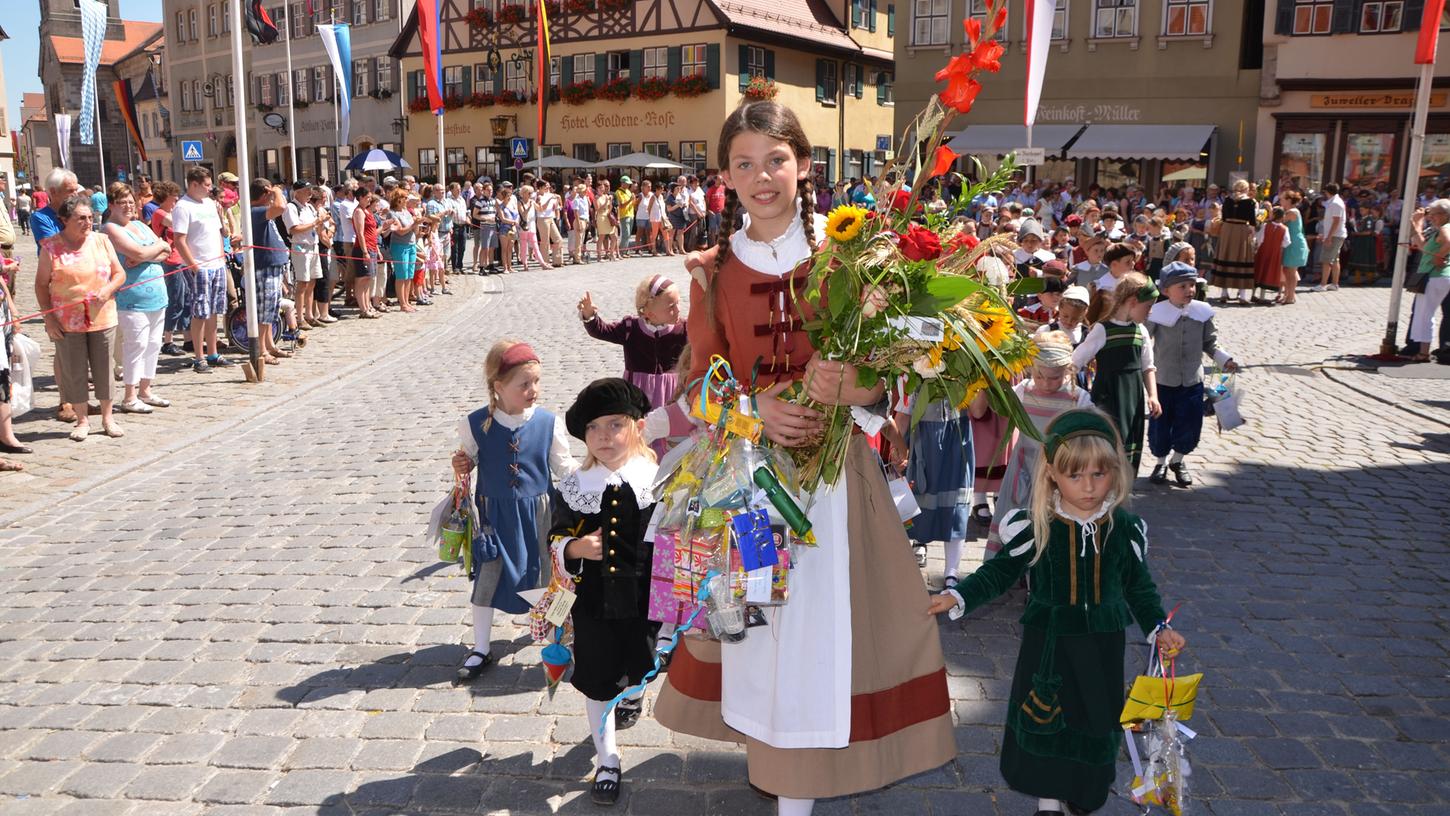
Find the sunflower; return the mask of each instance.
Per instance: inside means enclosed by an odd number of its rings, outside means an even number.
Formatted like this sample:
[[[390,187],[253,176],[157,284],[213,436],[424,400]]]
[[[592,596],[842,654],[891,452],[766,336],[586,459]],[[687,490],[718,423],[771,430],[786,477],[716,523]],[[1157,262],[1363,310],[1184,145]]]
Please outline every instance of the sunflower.
[[[964,397],[957,406],[957,410],[966,410],[977,395],[988,388],[988,380],[983,376],[977,376],[979,377],[968,385]]]
[[[977,336],[977,344],[982,351],[1000,346],[1013,329],[1014,323],[1012,314],[1005,308],[995,303],[988,302],[981,305],[975,312],[974,316],[981,328]]]
[[[835,241],[843,243],[850,241],[858,236],[864,224],[867,214],[864,208],[848,205],[843,205],[835,208],[827,215],[826,232]]]

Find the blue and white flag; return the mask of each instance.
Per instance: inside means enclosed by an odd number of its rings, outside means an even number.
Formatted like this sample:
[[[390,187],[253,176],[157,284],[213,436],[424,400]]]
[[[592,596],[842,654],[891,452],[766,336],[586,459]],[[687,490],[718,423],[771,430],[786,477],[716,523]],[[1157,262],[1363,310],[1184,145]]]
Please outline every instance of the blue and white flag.
[[[108,12],[106,3],[98,0],[78,0],[81,16],[84,57],[81,96],[81,108],[79,114],[78,128],[81,145],[92,145],[95,141],[95,128],[97,105],[96,74],[101,57]]]
[[[338,89],[339,113],[338,145],[350,144],[350,113],[352,66],[349,25],[345,24],[321,24],[316,27],[332,65]]]

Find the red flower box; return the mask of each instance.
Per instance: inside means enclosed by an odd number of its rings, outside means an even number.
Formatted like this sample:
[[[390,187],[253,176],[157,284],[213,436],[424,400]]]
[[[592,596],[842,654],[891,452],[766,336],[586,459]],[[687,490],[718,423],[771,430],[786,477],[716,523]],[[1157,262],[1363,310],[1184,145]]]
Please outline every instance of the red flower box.
[[[596,88],[593,82],[585,81],[573,83],[564,87],[561,92],[561,98],[563,102],[573,105],[583,104],[595,98],[596,94]]]
[[[524,23],[528,19],[528,15],[527,11],[523,5],[513,4],[501,6],[498,15],[498,19],[500,23],[510,25],[519,25]]]
[[[711,90],[710,85],[705,76],[699,73],[682,77],[674,82],[672,89],[673,93],[677,96],[686,98],[699,96]]]
[[[624,101],[630,97],[632,88],[627,78],[620,77],[599,85],[595,91],[595,98],[615,101]]]
[[[660,77],[647,77],[641,79],[634,93],[640,100],[651,101],[658,100],[669,94],[671,90],[671,85],[669,81]]]

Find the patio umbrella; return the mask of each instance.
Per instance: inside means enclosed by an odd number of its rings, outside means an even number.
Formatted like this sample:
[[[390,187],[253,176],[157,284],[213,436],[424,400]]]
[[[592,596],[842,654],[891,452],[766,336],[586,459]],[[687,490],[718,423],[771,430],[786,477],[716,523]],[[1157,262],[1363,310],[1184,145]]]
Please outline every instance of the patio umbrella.
[[[373,148],[352,158],[344,169],[352,170],[373,171],[412,167],[400,155],[383,149]]]
[[[1162,180],[1166,182],[1183,181],[1200,181],[1206,179],[1206,168],[1197,166],[1190,166],[1164,176]]]
[[[651,170],[680,169],[686,169],[685,165],[645,152],[636,152],[596,163],[592,166],[599,169],[608,168],[637,168]]]
[[[524,163],[523,168],[556,169],[585,169],[595,167],[592,163],[560,155],[554,155]]]

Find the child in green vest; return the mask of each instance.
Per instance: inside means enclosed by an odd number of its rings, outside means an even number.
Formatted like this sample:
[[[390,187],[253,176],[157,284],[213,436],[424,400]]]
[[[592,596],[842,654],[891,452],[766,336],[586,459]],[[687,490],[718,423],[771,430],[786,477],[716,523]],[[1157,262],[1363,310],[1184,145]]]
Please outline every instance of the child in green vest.
[[[1147,416],[1158,417],[1161,413],[1157,392],[1152,340],[1143,324],[1158,295],[1157,287],[1140,273],[1132,272],[1124,275],[1110,295],[1109,318],[1093,326],[1083,341],[1074,351],[1073,362],[1082,371],[1091,362],[1095,362],[1096,372],[1092,382],[1091,394],[1094,405],[1106,412],[1116,423],[1132,473],[1136,475],[1141,459]]]
[[[1029,507],[1009,512],[1000,530],[1004,549],[957,585],[933,597],[929,609],[956,619],[1004,593],[1026,573],[1031,590],[1022,619],[1023,637],[1010,694],[1000,762],[1001,775],[1012,789],[1038,799],[1037,816],[1087,813],[1104,806],[1114,778],[1123,733],[1118,721],[1124,702],[1123,667],[1128,623],[1135,621],[1147,639],[1172,657],[1184,648],[1186,639],[1169,628],[1160,596],[1146,565],[1146,523],[1121,507],[1133,483],[1114,423],[1098,409],[1073,409],[1058,416],[1047,427]]]

